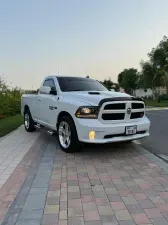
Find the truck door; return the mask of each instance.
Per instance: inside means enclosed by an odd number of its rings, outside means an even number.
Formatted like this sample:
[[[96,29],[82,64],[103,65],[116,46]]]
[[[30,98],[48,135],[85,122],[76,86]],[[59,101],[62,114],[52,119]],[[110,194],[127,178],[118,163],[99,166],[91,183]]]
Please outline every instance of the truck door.
[[[58,112],[58,108],[57,110],[58,104],[58,97],[55,83],[53,78],[48,78],[44,81],[43,86],[47,86],[51,88],[51,90],[50,94],[43,94],[41,97],[40,105],[40,109],[39,114],[40,114],[39,119],[39,123],[40,123],[48,127],[55,129],[56,127],[56,120]]]

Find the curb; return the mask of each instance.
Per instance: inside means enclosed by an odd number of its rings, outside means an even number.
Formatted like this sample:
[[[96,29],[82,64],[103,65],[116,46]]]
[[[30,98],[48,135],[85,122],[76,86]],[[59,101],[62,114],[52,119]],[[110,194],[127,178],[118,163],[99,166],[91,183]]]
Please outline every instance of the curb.
[[[164,110],[168,110],[168,107],[154,107],[148,108],[147,106],[146,111],[155,111]]]
[[[148,149],[144,148],[141,144],[136,144],[135,142],[137,150],[143,152],[143,153],[147,159],[148,159],[159,167],[163,170],[163,174],[166,175],[168,175],[168,161],[162,157],[158,154],[151,153]]]
[[[5,139],[18,130],[23,126],[25,126],[23,124],[16,129],[12,131],[4,136],[0,137],[0,142],[4,140]]]

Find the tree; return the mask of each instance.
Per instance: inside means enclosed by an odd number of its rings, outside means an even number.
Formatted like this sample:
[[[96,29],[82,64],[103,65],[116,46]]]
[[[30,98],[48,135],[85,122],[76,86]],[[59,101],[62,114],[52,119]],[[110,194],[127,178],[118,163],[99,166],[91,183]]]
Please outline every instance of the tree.
[[[133,90],[139,87],[143,88],[145,89],[150,88],[153,90],[153,94],[155,98],[159,96],[158,95],[157,90],[159,90],[159,87],[164,86],[167,90],[167,95],[168,93],[168,37],[164,36],[160,43],[148,53],[149,60],[147,61],[141,61],[140,65],[141,67],[141,71],[137,73],[137,70],[133,68],[128,69],[124,69],[121,73],[118,74],[118,81],[119,85],[125,89],[128,93],[132,94]]]
[[[151,88],[153,92],[153,96],[156,100],[157,96],[156,86],[157,87],[159,87],[161,84],[160,74],[156,67],[149,61],[141,61],[140,66],[141,64],[141,70],[139,82],[139,86],[142,88],[146,89]]]
[[[165,35],[163,38],[156,48],[153,48],[151,52],[148,55],[150,59],[151,63],[155,69],[157,74],[156,75],[160,85],[165,86],[167,90],[167,94],[168,92],[168,39]]]
[[[119,91],[119,84],[117,83],[112,82],[110,78],[108,79],[110,80],[106,80],[106,79],[102,82],[101,83],[109,90],[114,89],[115,91]]]
[[[135,90],[137,88],[138,84],[138,74],[137,69],[133,68],[128,68],[130,69],[125,69],[120,73],[118,75],[118,82],[120,86],[124,88],[127,93],[132,94],[133,94],[133,90]]]
[[[113,89],[116,91],[120,91],[119,90],[120,87],[118,83],[114,83],[113,85]]]
[[[155,77],[156,79],[156,70],[153,66],[149,61],[141,61],[140,66],[141,66],[140,81],[140,86],[145,88],[149,88],[153,89],[157,84]]]
[[[2,76],[0,76],[0,91],[3,91],[7,89],[7,86]]]
[[[113,84],[115,84],[110,80],[112,79],[107,80],[105,79],[102,83],[108,90],[112,89]]]
[[[118,82],[121,87],[123,84],[123,80],[124,72],[123,71],[119,73],[118,76]]]

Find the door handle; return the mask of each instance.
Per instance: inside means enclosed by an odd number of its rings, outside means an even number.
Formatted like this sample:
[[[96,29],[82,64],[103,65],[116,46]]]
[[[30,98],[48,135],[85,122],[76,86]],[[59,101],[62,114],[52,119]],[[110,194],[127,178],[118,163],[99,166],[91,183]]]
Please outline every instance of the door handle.
[[[53,106],[49,106],[50,111],[51,110],[54,110],[54,107]]]
[[[43,101],[39,98],[37,98],[38,101]]]
[[[57,109],[57,107],[51,106],[49,106],[49,109],[52,110]]]

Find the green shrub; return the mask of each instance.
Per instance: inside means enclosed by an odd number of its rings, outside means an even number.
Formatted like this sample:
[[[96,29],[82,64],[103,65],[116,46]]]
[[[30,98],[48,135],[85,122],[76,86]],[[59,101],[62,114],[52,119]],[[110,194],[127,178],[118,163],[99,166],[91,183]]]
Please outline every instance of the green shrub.
[[[22,93],[21,89],[17,88],[9,89],[5,82],[3,77],[0,76],[0,119],[10,116],[16,115],[16,114],[20,113],[21,103],[21,97]]]
[[[168,94],[162,94],[164,95],[160,95],[159,98],[161,100],[168,100]]]
[[[12,90],[7,90],[2,92],[1,90],[0,93],[0,119],[5,117],[15,115],[19,113],[20,113],[21,103],[21,91],[16,89]]]

